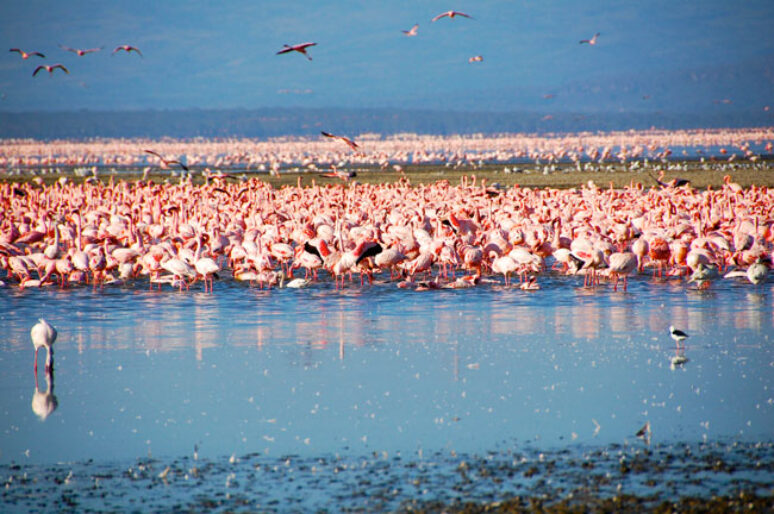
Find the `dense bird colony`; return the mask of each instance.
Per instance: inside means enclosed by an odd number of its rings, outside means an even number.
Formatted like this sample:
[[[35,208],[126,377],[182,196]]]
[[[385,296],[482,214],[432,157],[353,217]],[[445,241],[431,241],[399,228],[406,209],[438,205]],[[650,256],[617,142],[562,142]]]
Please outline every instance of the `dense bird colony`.
[[[645,273],[686,277],[686,287],[692,274],[712,267],[717,277],[752,268],[758,284],[768,274],[774,241],[774,192],[754,186],[745,190],[729,180],[720,189],[660,186],[652,187],[600,188],[592,183],[573,189],[493,188],[464,176],[458,185],[442,180],[426,185],[412,186],[406,177],[393,184],[370,185],[356,183],[275,188],[257,178],[235,183],[220,177],[200,186],[185,178],[174,184],[158,184],[148,181],[105,183],[95,180],[77,184],[62,180],[48,186],[33,182],[0,184],[0,269],[5,270],[0,279],[20,287],[95,285],[144,281],[151,287],[166,284],[181,289],[201,280],[210,291],[214,280],[230,278],[264,286],[278,284],[297,273],[313,281],[334,278],[338,287],[358,286],[375,278],[411,288],[474,287],[484,282],[517,280],[523,289],[538,289],[541,273],[583,274],[587,286],[595,287],[604,279],[627,288],[627,276]],[[704,277],[699,286],[708,287],[712,280]]]

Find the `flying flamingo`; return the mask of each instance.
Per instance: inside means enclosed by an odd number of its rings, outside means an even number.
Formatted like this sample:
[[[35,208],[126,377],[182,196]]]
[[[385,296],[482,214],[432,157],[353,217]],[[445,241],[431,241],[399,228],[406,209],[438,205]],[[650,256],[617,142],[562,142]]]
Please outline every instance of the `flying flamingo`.
[[[321,130],[321,134],[326,137],[340,140],[347,144],[350,148],[357,152],[360,146],[351,139],[344,136],[335,135]]]
[[[57,335],[56,329],[43,319],[41,318],[38,323],[33,326],[30,333],[35,350],[35,354],[34,369],[37,374],[37,366],[38,352],[42,346],[47,350],[47,355],[45,369],[47,373],[51,371],[52,357],[52,346],[56,339]]]
[[[468,60],[469,63],[480,62],[484,61],[483,56],[479,55],[475,55],[477,56],[470,57]]]
[[[162,168],[167,169],[170,167],[168,166],[175,164],[180,166],[184,171],[188,172],[190,171],[188,167],[178,160],[169,160],[164,158],[158,153],[154,151],[145,149],[144,152],[155,156],[160,159],[162,164]]]
[[[58,46],[64,50],[69,51],[75,53],[79,56],[83,56],[87,54],[96,52],[100,51],[105,48],[103,47],[87,49],[78,49],[72,48],[59,44]]]
[[[307,59],[311,61],[312,57],[307,54],[307,48],[311,47],[316,45],[318,43],[310,42],[300,43],[302,44],[291,45],[285,44],[283,49],[277,52],[276,55],[288,53],[294,51],[298,52],[302,54],[307,57]]]
[[[335,171],[319,174],[319,176],[331,178],[337,178],[342,180],[346,182],[358,175],[355,171],[343,171],[333,170]]]
[[[472,19],[472,16],[459,11],[449,10],[451,11],[444,12],[434,17],[431,21],[434,22],[444,17],[448,17],[452,19],[456,16],[466,17]]]
[[[41,53],[36,51],[34,52],[26,52],[18,48],[12,48],[8,51],[13,52],[18,52],[24,60],[25,60],[32,56],[38,56],[45,59],[45,55]]]
[[[419,26],[419,24],[415,24],[411,29],[407,30],[402,30],[402,33],[408,37],[412,37],[417,35]]]
[[[129,45],[118,45],[113,51],[111,55],[115,55],[118,52],[122,50],[127,52],[128,53],[132,52],[130,51],[135,51],[140,57],[144,57],[140,50],[136,47]]]
[[[590,45],[596,45],[598,36],[600,35],[600,33],[596,33],[591,39],[584,39],[579,41],[580,44],[587,43]]]
[[[44,69],[52,74],[54,70],[58,68],[63,70],[65,73],[69,74],[69,70],[61,64],[56,64],[54,65],[39,65],[35,70],[31,76],[34,76],[40,71]]]

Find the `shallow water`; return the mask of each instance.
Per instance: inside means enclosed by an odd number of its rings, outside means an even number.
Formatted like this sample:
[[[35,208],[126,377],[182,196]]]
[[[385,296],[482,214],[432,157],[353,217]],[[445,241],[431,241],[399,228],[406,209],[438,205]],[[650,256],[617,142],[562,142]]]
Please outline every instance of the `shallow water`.
[[[529,292],[494,284],[467,290],[409,291],[388,283],[362,287],[357,282],[338,292],[328,280],[303,290],[280,289],[262,290],[229,280],[216,281],[214,294],[205,294],[198,284],[189,291],[148,291],[146,282],[123,287],[30,290],[0,289],[0,434],[0,465],[46,466],[61,462],[119,463],[139,458],[177,459],[194,454],[205,460],[256,454],[268,459],[379,455],[498,454],[529,448],[552,452],[617,444],[646,448],[635,433],[649,420],[653,445],[723,441],[743,444],[774,441],[773,280],[758,286],[731,280],[717,280],[708,291],[698,291],[677,278],[665,281],[642,275],[631,280],[626,294],[607,284],[585,290],[580,277],[541,276],[541,290]],[[58,406],[43,422],[31,410],[35,383],[29,330],[39,316],[58,328],[53,384]],[[676,348],[667,331],[670,324],[687,331],[684,365],[671,366]],[[37,377],[42,390],[46,388],[42,367]]]

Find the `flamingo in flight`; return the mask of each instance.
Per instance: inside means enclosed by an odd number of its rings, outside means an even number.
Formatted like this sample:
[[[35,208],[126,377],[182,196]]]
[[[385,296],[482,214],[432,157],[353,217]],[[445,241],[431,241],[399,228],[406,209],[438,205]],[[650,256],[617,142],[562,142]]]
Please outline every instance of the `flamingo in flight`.
[[[32,75],[33,76],[37,75],[37,73],[44,69],[52,74],[54,70],[58,68],[62,70],[69,75],[69,70],[65,66],[61,64],[56,64],[54,65],[41,65],[36,68]]]
[[[12,48],[8,51],[13,52],[18,52],[24,60],[25,60],[32,56],[38,56],[45,59],[45,55],[41,53],[36,51],[34,52],[26,52],[18,48]]]
[[[335,135],[321,130],[321,134],[326,137],[340,140],[347,144],[352,150],[357,151],[359,148],[358,144],[351,139],[344,136]]]
[[[419,26],[419,24],[415,24],[411,29],[407,30],[402,30],[402,33],[408,37],[412,37],[417,35]]]
[[[135,51],[140,57],[144,57],[142,53],[137,47],[129,45],[118,45],[113,51],[111,55],[115,55],[118,52],[122,50],[127,52],[128,53],[132,53],[130,52]]]
[[[318,43],[310,42],[306,42],[301,44],[291,45],[285,44],[283,49],[277,52],[276,55],[284,54],[295,51],[300,53],[307,57],[307,59],[311,61],[312,57],[307,54],[307,48],[311,47],[316,45]]]
[[[480,55],[475,55],[477,56],[470,57],[468,60],[469,63],[479,62],[483,62],[484,58]]]
[[[447,17],[452,19],[456,16],[466,17],[472,19],[472,16],[462,12],[451,10],[450,11],[444,12],[434,17],[431,21],[434,22],[442,18]]]
[[[87,54],[96,52],[100,51],[105,48],[103,47],[87,49],[78,49],[72,48],[59,44],[58,46],[64,50],[75,53],[79,56],[83,56]]]
[[[584,39],[579,41],[580,44],[586,43],[590,45],[596,45],[598,36],[600,35],[600,33],[596,33],[592,38],[588,39]]]
[[[168,160],[163,157],[158,153],[154,151],[145,149],[144,152],[153,155],[157,157],[161,160],[162,166],[165,169],[174,164],[179,165],[184,171],[189,172],[189,168],[178,160]]]

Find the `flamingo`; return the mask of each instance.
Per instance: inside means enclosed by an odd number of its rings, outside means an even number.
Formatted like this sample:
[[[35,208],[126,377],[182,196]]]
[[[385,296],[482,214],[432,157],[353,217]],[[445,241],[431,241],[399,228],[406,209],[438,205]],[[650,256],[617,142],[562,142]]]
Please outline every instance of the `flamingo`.
[[[307,57],[307,59],[311,61],[312,57],[307,54],[307,48],[311,47],[316,45],[318,43],[310,42],[306,42],[301,44],[291,45],[285,44],[284,48],[277,52],[276,51],[276,55],[284,54],[295,51],[300,53]]]
[[[145,149],[144,152],[155,156],[159,158],[161,162],[163,169],[168,169],[170,165],[176,164],[180,166],[184,171],[189,172],[189,168],[184,164],[178,160],[172,160],[166,159],[156,152],[151,150]]]
[[[326,137],[340,140],[347,144],[352,150],[356,151],[359,149],[359,145],[351,139],[344,136],[336,135],[321,130],[321,134]]]
[[[27,60],[29,57],[34,56],[38,56],[45,59],[45,55],[41,53],[36,51],[32,52],[26,52],[18,48],[12,48],[8,51],[13,52],[17,52],[21,55],[22,59]]]
[[[135,51],[140,57],[144,57],[141,51],[137,47],[129,45],[120,45],[115,48],[111,54],[111,55],[115,55],[117,52],[122,51],[122,50],[127,52],[128,53],[132,53],[130,52]]]
[[[626,291],[628,282],[628,275],[637,268],[638,262],[637,256],[631,252],[617,252],[610,255],[608,259],[610,273],[615,276],[614,292],[615,290],[616,292],[620,274],[623,275],[623,290]]]
[[[75,53],[79,56],[83,56],[89,53],[92,53],[100,51],[105,48],[103,46],[98,48],[84,49],[78,49],[72,48],[59,44],[58,46],[64,50]]]
[[[33,326],[30,333],[35,350],[34,370],[37,374],[38,352],[42,346],[46,349],[47,353],[45,368],[46,372],[50,372],[52,368],[53,352],[52,346],[56,340],[57,334],[57,330],[41,317],[38,323]]]
[[[36,68],[32,74],[33,78],[36,74],[42,70],[46,70],[51,75],[55,69],[59,69],[63,70],[67,74],[69,74],[69,70],[63,65],[58,63],[53,65],[40,65]]]
[[[35,373],[35,389],[31,403],[31,407],[36,416],[42,421],[55,411],[58,405],[58,400],[54,393],[54,384],[53,373],[50,369],[45,375],[46,384],[46,388],[45,392],[39,389],[37,373]]]
[[[402,30],[402,33],[408,37],[412,37],[416,36],[418,32],[419,24],[415,24],[411,29],[407,30]]]
[[[209,292],[213,292],[213,276],[216,277],[220,268],[214,259],[210,257],[201,257],[201,235],[199,235],[197,239],[197,249],[194,258],[194,267],[198,275],[202,276],[205,283],[205,294],[207,291],[209,282]]]
[[[457,16],[465,17],[472,19],[472,16],[462,12],[451,10],[437,15],[430,21],[435,22],[442,18],[447,17],[451,19]]]
[[[596,33],[592,38],[588,39],[583,39],[578,42],[581,44],[586,43],[590,45],[596,45],[597,41],[597,39],[600,35],[600,33]]]
[[[479,62],[483,62],[484,58],[480,55],[475,55],[477,56],[470,57],[468,60],[469,63]]]
[[[725,273],[724,278],[742,277],[747,278],[750,283],[757,285],[765,281],[768,274],[768,267],[763,259],[759,258],[751,265],[750,265],[746,271],[736,270]]]

